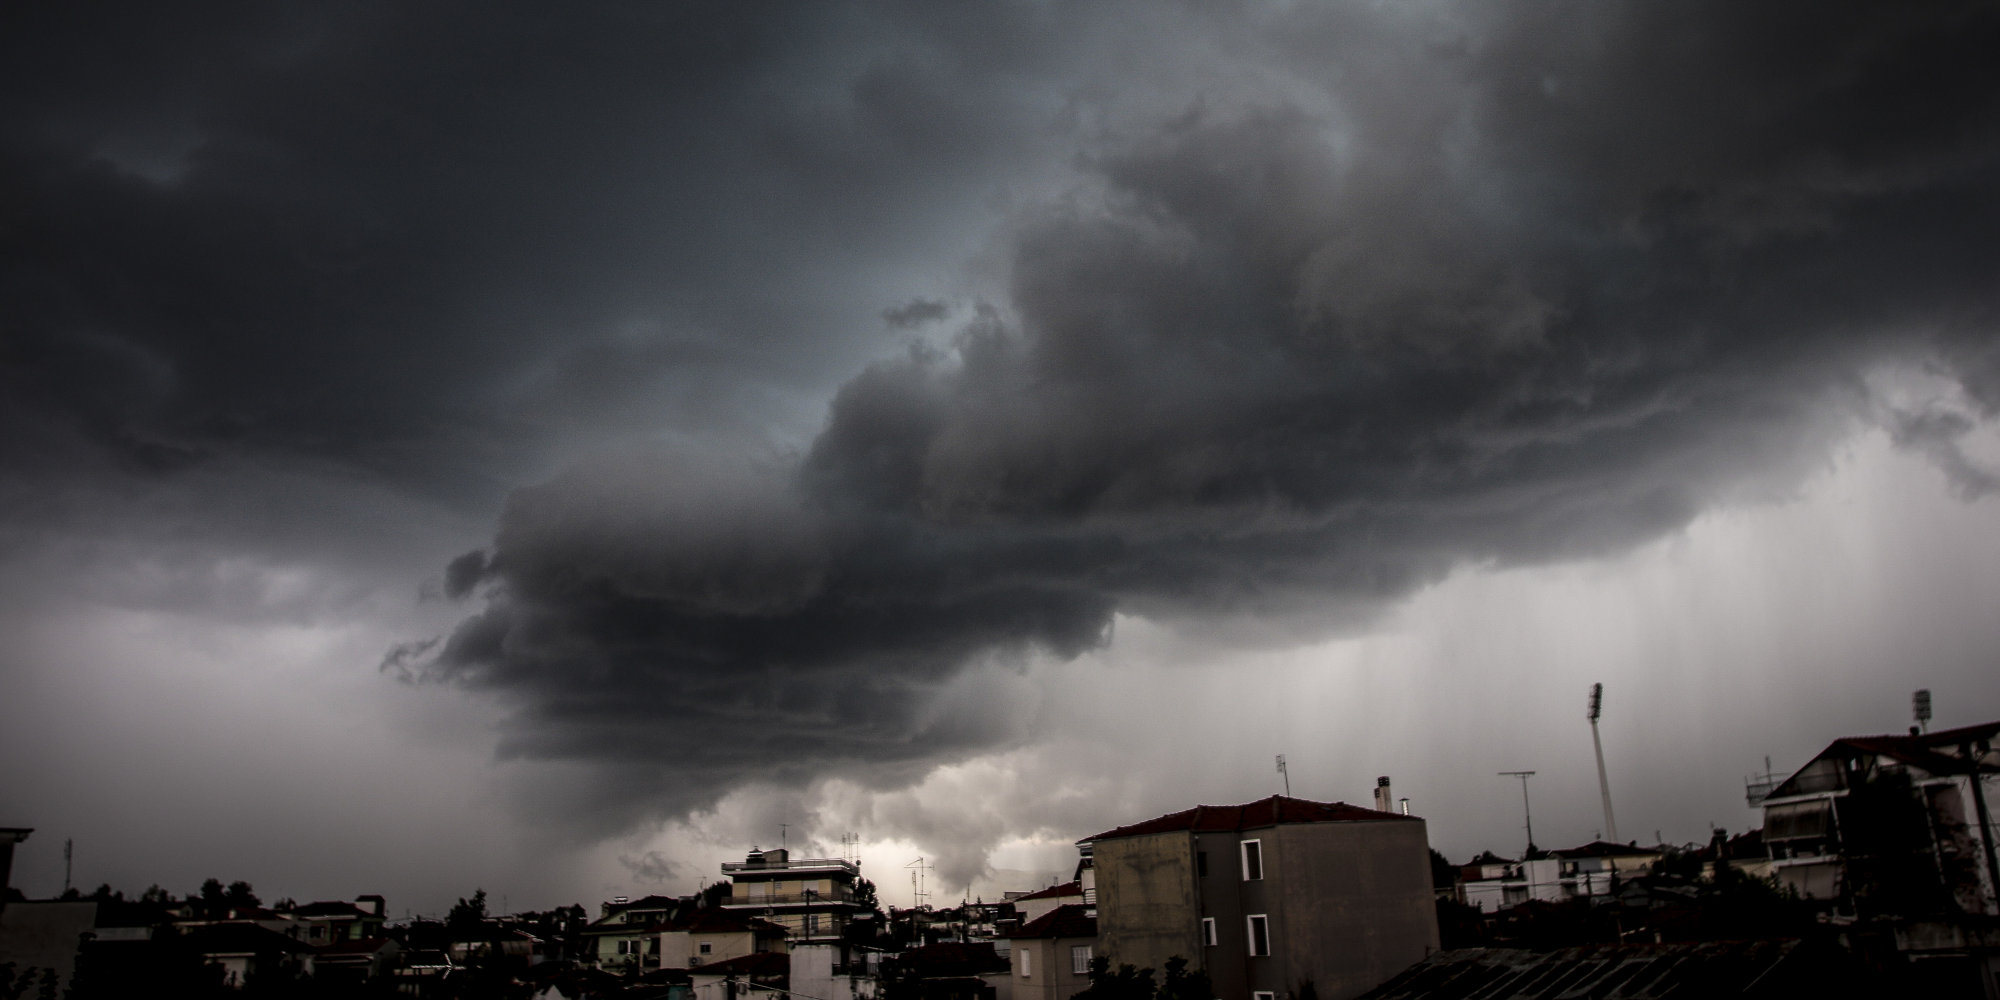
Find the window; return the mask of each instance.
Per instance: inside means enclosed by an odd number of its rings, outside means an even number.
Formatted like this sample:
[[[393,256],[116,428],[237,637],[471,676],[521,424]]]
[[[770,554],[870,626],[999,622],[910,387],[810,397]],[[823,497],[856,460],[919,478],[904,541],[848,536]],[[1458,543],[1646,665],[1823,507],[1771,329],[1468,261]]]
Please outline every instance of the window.
[[[1196,872],[1198,877],[1207,877],[1208,873],[1208,866],[1207,853],[1199,851],[1196,854]]]
[[[1090,965],[1092,958],[1092,947],[1087,945],[1071,947],[1073,973],[1079,975],[1087,975],[1090,970]]]
[[[1263,869],[1260,840],[1249,840],[1241,842],[1243,879],[1247,881],[1252,880],[1261,880],[1263,876]]]
[[[1201,929],[1203,944],[1210,947],[1215,946],[1218,942],[1216,923],[1213,918],[1201,918]]]
[[[1275,993],[1268,991],[1253,991],[1251,995],[1254,1000],[1275,1000]]]
[[[1031,964],[1032,952],[1024,947],[1017,952],[1019,959],[1018,967],[1020,976],[1024,978],[1031,977]]]
[[[1271,954],[1267,914],[1248,915],[1247,919],[1249,954],[1254,957],[1265,957]]]
[[[325,927],[321,925],[315,925],[310,928],[309,937],[313,940],[318,940],[324,937],[325,931]]]
[[[700,942],[698,947],[700,955],[710,955],[712,952],[712,942]]]

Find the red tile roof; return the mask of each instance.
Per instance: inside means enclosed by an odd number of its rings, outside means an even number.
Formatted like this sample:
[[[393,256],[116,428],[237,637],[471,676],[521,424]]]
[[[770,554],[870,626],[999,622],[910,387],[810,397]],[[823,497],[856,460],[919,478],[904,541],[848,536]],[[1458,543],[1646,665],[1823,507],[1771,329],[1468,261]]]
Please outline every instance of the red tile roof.
[[[1010,938],[1095,938],[1097,934],[1097,919],[1090,915],[1090,908],[1079,903],[1060,906],[1006,935]]]
[[[1083,896],[1081,881],[1071,881],[1017,897],[1012,901],[1017,902],[1027,900],[1057,898],[1068,896]]]
[[[692,933],[723,933],[753,931],[757,932],[782,934],[786,933],[786,928],[782,925],[755,917],[751,917],[714,909],[696,910],[693,915],[681,921],[669,921],[653,925],[648,931],[684,931]]]
[[[1078,841],[1084,843],[1107,839],[1178,831],[1211,832],[1237,831],[1284,824],[1375,821],[1418,821],[1416,817],[1355,806],[1342,802],[1327,803],[1275,795],[1268,798],[1233,806],[1201,805],[1140,823],[1116,828]]]
[[[689,975],[733,975],[759,977],[788,976],[790,968],[789,957],[785,954],[770,952],[758,952],[704,965],[693,967],[688,970]]]

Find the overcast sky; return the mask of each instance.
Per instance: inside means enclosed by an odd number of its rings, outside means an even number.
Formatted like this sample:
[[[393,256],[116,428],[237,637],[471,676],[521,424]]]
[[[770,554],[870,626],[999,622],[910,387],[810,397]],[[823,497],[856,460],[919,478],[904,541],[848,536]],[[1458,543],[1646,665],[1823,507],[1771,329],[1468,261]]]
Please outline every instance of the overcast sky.
[[[556,12],[494,4],[10,6],[0,35],[0,825],[34,826],[13,880],[32,895],[59,892],[67,837],[81,888],[249,879],[269,898],[387,894],[394,912],[436,912],[479,886],[512,910],[696,887],[755,844],[835,853],[851,831],[889,902],[908,903],[910,861],[930,858],[938,899],[1044,885],[1074,864],[1074,838],[1183,807],[1271,795],[1286,753],[1294,794],[1362,803],[1386,773],[1448,856],[1521,849],[1520,786],[1495,771],[1531,768],[1537,842],[1566,847],[1602,833],[1584,699],[1605,683],[1604,745],[1623,838],[1684,842],[1755,825],[1740,786],[1767,756],[1784,771],[1837,736],[1902,730],[1913,688],[1935,691],[1939,726],[2000,719],[2000,9],[1988,2],[623,4]]]

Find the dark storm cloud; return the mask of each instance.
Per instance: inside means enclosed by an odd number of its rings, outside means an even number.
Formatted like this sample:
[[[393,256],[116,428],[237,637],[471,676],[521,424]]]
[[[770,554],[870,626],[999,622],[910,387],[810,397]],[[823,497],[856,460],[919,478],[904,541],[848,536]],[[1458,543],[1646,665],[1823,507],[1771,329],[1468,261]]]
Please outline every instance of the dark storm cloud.
[[[1674,529],[1719,500],[1785,492],[1869,406],[1861,376],[1879,362],[1931,364],[1959,379],[1976,413],[1897,423],[1899,439],[1952,468],[1962,421],[1999,413],[1995,15],[1990,3],[1226,6],[1212,5],[633,5],[546,17],[491,5],[97,9],[15,5],[0,36],[0,254],[0,453],[12,535],[29,536],[86,480],[107,523],[160,483],[264,464],[477,510],[509,494],[496,539],[444,567],[442,592],[483,602],[450,636],[398,646],[385,667],[496,693],[516,709],[503,754],[593,763],[577,790],[601,829],[704,806],[729,788],[840,773],[883,784],[1022,737],[1033,709],[991,673],[1030,650],[1068,658],[1104,642],[1120,610],[1256,638],[1351,625],[1457,566],[1601,554]],[[185,507],[315,525],[324,515],[306,490]],[[944,303],[982,302],[951,344],[892,349],[954,317]],[[832,395],[823,431],[798,453],[741,440],[784,441]]]
[[[869,780],[1022,737],[1019,713],[971,710],[938,694],[970,665],[1036,650],[1067,658],[1106,641],[1115,611],[1265,631],[1350,624],[1464,563],[1522,564],[1612,551],[1680,527],[1713,502],[1786,492],[1867,409],[1862,375],[1882,362],[1933,362],[1954,370],[1989,413],[2000,268],[1994,7],[1984,4],[1715,4],[1486,5],[1440,15],[1350,8],[1138,21],[1139,44],[1235,71],[1150,122],[1078,140],[1083,186],[1018,218],[1007,300],[966,324],[950,353],[921,348],[859,374],[838,392],[825,429],[796,465],[628,453],[515,495],[483,576],[491,596],[426,666],[430,675],[508,694],[520,708],[510,751],[615,764],[617,820],[702,806],[735,784],[839,772]]]
[[[63,476],[88,461],[153,475],[244,452],[328,461],[423,492],[489,505],[518,475],[540,475],[563,449],[667,426],[704,432],[799,418],[773,403],[818,393],[831,368],[876,335],[885,300],[847,262],[894,263],[910,220],[977,197],[987,143],[1007,140],[1006,90],[962,80],[949,34],[984,30],[971,22],[934,32],[808,6],[746,17],[729,5],[669,4],[548,18],[492,5],[222,6],[184,13],[141,4],[122,10],[10,9],[0,46],[0,176],[5,176],[5,411],[10,433],[0,457],[23,474]],[[832,72],[817,63],[829,55],[855,63]]]

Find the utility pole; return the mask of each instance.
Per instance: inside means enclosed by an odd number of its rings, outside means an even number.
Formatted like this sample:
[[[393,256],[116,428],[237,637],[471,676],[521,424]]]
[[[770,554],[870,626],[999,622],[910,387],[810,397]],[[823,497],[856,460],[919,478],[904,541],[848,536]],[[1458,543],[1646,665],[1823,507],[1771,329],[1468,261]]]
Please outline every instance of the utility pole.
[[[1612,843],[1621,843],[1615,822],[1598,727],[1598,720],[1601,713],[1602,693],[1602,683],[1593,683],[1591,690],[1588,716],[1592,733],[1604,815],[1606,840]]]
[[[1291,795],[1289,785],[1289,777],[1285,755],[1281,754],[1276,756],[1276,770],[1282,776],[1284,784],[1284,794],[1288,799]]]
[[[65,864],[64,895],[68,895],[72,888],[73,846],[73,838],[66,838],[63,855]]]
[[[1532,831],[1532,820],[1528,794],[1527,779],[1537,773],[1531,770],[1497,772],[1497,776],[1508,776],[1520,778],[1523,795],[1524,815],[1528,845],[1528,852],[1532,853],[1534,846]]]

